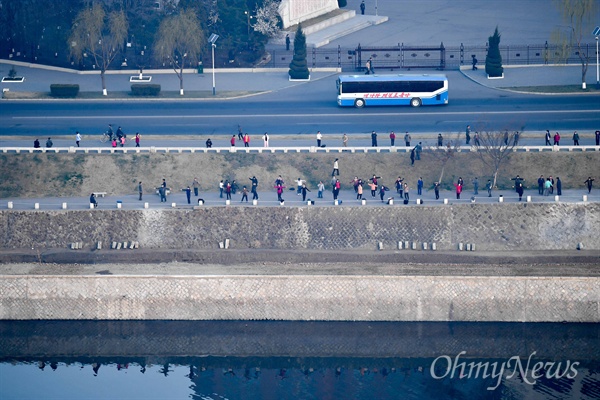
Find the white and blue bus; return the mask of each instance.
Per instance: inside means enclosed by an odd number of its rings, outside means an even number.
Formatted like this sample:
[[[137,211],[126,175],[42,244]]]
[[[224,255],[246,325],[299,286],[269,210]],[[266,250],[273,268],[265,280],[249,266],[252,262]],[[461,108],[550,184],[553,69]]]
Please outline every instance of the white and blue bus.
[[[394,75],[340,75],[336,81],[338,92],[337,101],[339,106],[354,106],[358,108],[366,106],[402,105],[409,105],[416,107],[423,105],[439,105],[448,104],[448,81],[446,76],[439,74],[435,75],[398,74]]]

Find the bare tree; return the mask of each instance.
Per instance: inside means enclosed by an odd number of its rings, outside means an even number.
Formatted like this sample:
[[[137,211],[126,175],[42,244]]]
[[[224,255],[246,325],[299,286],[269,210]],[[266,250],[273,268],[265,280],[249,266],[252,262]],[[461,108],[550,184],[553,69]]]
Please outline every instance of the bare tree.
[[[562,17],[564,23],[567,24],[569,33],[567,36],[562,29],[555,30],[552,35],[552,41],[558,46],[554,57],[560,60],[566,60],[573,51],[578,55],[582,66],[582,89],[586,90],[586,74],[588,69],[590,58],[593,53],[594,49],[584,45],[583,41],[585,37],[591,36],[593,25],[598,14],[598,2],[595,0],[557,0],[556,3]]]
[[[265,0],[262,6],[257,8],[256,13],[256,21],[253,28],[256,31],[270,38],[277,36],[281,30],[278,23],[279,21],[279,8],[280,2],[275,0]]]
[[[485,165],[493,171],[493,188],[497,183],[498,172],[503,165],[509,161],[509,157],[517,143],[515,139],[519,132],[506,129],[497,131],[491,130],[483,130],[476,133],[479,135],[479,145],[476,146],[477,154],[484,165]]]
[[[438,181],[441,186],[445,171],[446,164],[460,151],[460,134],[453,135],[449,134],[446,137],[445,144],[443,144],[434,149],[432,147],[431,156],[441,164],[440,176]]]
[[[71,56],[78,61],[82,59],[85,53],[91,55],[94,62],[94,66],[100,69],[103,93],[103,95],[107,95],[105,76],[106,71],[112,62],[122,49],[127,36],[128,26],[127,20],[123,11],[112,11],[107,14],[101,3],[95,2],[91,8],[87,8],[81,11],[76,17],[71,34],[69,38]]]
[[[194,11],[190,9],[186,10],[182,10],[179,14],[167,17],[161,23],[156,38],[154,46],[155,57],[160,61],[169,63],[177,75],[180,81],[180,95],[184,95],[183,82],[183,71],[187,62],[190,65],[194,64],[199,60],[205,40],[200,24]]]

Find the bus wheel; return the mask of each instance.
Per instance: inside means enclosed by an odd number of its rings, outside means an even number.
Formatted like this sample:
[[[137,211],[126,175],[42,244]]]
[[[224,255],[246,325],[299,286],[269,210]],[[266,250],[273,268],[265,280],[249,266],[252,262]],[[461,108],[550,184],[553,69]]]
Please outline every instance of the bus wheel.
[[[365,103],[366,102],[362,99],[356,99],[354,103],[354,104],[356,108],[360,108],[364,107]]]
[[[410,102],[410,105],[413,107],[417,107],[421,106],[422,103],[420,98],[412,98]]]

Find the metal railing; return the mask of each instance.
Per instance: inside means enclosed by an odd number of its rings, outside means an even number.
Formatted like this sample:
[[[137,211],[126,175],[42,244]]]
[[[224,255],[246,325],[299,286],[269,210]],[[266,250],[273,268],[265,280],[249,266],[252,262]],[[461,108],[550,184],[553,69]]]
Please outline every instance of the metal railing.
[[[248,154],[267,153],[409,153],[414,147],[379,146],[375,147],[364,146],[342,147],[291,146],[285,147],[196,147],[174,146],[170,147],[151,146],[147,147],[120,147],[116,148],[96,147],[60,147],[44,148],[22,147],[0,147],[0,153],[60,153],[83,154],[126,154],[131,153],[135,154],[144,153],[244,153]],[[579,152],[600,151],[600,146],[589,145],[585,146],[526,146],[514,146],[511,152]],[[469,146],[452,147],[452,151],[461,152],[475,152],[485,147]],[[447,147],[423,146],[423,151],[448,151]]]

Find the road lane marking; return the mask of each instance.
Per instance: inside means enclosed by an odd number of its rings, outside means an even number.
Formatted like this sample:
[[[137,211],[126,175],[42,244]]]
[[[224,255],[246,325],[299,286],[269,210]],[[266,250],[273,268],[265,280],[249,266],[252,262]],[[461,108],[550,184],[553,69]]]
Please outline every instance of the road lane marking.
[[[47,120],[98,119],[116,118],[127,119],[204,119],[231,118],[275,118],[308,117],[312,118],[319,117],[353,117],[364,118],[373,117],[378,118],[384,116],[413,117],[430,116],[476,115],[510,115],[533,114],[565,114],[588,113],[600,113],[600,109],[595,109],[591,110],[556,110],[518,111],[485,111],[451,112],[433,112],[403,113],[351,114],[334,114],[330,113],[324,114],[237,114],[189,115],[141,115],[79,116],[20,116],[10,117],[14,120],[33,120],[42,119]]]

